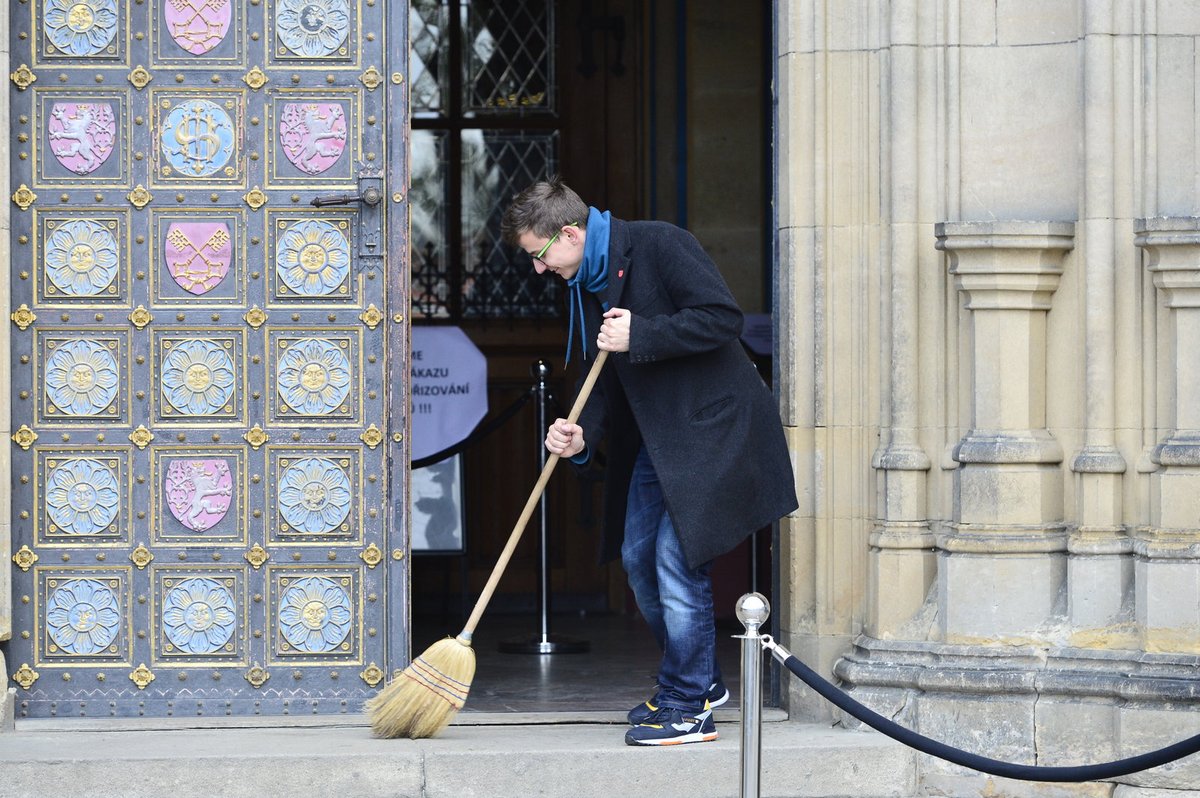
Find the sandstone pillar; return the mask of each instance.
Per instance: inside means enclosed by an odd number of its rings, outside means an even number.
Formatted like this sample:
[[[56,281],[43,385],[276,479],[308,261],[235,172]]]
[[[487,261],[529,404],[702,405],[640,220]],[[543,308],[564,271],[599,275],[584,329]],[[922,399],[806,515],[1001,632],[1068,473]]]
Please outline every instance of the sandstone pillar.
[[[1066,539],[1063,519],[1062,448],[1046,428],[1046,316],[1060,279],[1064,254],[1073,247],[1074,223],[1009,221],[1005,222],[947,222],[936,225],[937,247],[949,254],[950,268],[970,314],[971,428],[955,447],[954,519],[947,532],[939,535],[939,621],[944,642],[1018,642],[1036,638],[1036,630],[1050,615],[1064,579]]]
[[[1146,262],[1167,309],[1170,340],[1159,342],[1170,355],[1174,380],[1164,381],[1170,411],[1164,425],[1166,432],[1151,456],[1158,469],[1151,476],[1150,524],[1135,531],[1134,551],[1137,556],[1135,571],[1136,611],[1145,650],[1200,653],[1200,548],[1200,361],[1196,349],[1200,336],[1200,218],[1159,218],[1138,221],[1136,243],[1146,251]]]

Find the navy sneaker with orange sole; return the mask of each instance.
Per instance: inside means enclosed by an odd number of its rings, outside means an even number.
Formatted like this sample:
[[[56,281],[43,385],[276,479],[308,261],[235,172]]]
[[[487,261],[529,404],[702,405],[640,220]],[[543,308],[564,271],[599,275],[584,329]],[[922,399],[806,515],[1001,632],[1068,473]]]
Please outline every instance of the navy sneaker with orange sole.
[[[642,703],[630,710],[627,715],[627,720],[631,726],[637,726],[658,711],[659,707],[654,704],[652,699]],[[714,709],[723,705],[730,699],[730,693],[722,682],[717,682],[711,685],[708,692],[705,696],[710,708]]]
[[[625,742],[629,745],[656,746],[676,745],[717,740],[718,734],[712,716],[712,709],[706,701],[704,710],[698,713],[669,707],[661,707],[643,722],[626,731]]]

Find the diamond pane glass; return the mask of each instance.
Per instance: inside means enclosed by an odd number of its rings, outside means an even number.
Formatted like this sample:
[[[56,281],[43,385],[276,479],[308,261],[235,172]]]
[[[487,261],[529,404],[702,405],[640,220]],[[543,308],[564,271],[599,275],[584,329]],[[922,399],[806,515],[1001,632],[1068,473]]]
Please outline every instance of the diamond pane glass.
[[[411,141],[411,182],[410,197],[411,219],[411,293],[412,311],[415,316],[427,318],[444,318],[449,316],[450,275],[446,257],[447,230],[445,209],[448,204],[447,188],[446,131],[413,130]]]
[[[468,113],[479,111],[552,111],[553,54],[555,47],[553,32],[553,4],[547,0],[469,0],[464,21],[464,57],[463,65],[464,111]]]
[[[500,230],[501,217],[512,197],[531,183],[555,173],[557,133],[530,133],[484,130],[467,130],[462,133],[462,170],[463,315],[470,318],[537,318],[558,317],[561,313],[561,281],[537,275],[527,254],[502,244]]]
[[[416,114],[435,114],[443,110],[443,100],[447,93],[448,77],[448,67],[445,55],[448,51],[447,24],[449,16],[447,0],[412,0],[409,13],[410,39],[410,69],[411,113]]]

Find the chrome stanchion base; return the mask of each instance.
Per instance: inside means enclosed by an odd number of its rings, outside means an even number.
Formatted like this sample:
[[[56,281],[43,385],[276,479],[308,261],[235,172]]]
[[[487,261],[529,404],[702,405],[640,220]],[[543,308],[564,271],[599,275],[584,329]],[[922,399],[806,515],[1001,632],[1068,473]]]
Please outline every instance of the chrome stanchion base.
[[[556,634],[544,635],[534,634],[526,636],[519,636],[500,641],[498,648],[501,653],[526,654],[564,654],[585,653],[590,650],[590,641],[569,636]]]

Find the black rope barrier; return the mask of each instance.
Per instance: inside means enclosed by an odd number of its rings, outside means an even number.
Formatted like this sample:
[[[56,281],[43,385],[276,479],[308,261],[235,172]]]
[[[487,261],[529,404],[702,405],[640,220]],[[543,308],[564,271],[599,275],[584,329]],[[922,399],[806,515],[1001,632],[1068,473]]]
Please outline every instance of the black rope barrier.
[[[434,464],[465,450],[497,429],[509,420],[536,392],[536,386],[530,388],[507,408],[485,424],[477,428],[466,438],[454,445],[427,456],[410,462],[410,468],[415,469]]]
[[[785,667],[828,701],[874,729],[912,748],[947,761],[986,773],[1012,779],[1047,782],[1082,782],[1109,779],[1164,765],[1200,751],[1200,734],[1161,749],[1106,763],[1077,766],[1037,766],[1013,764],[970,753],[916,733],[880,715],[849,696],[772,641],[765,645]]]

